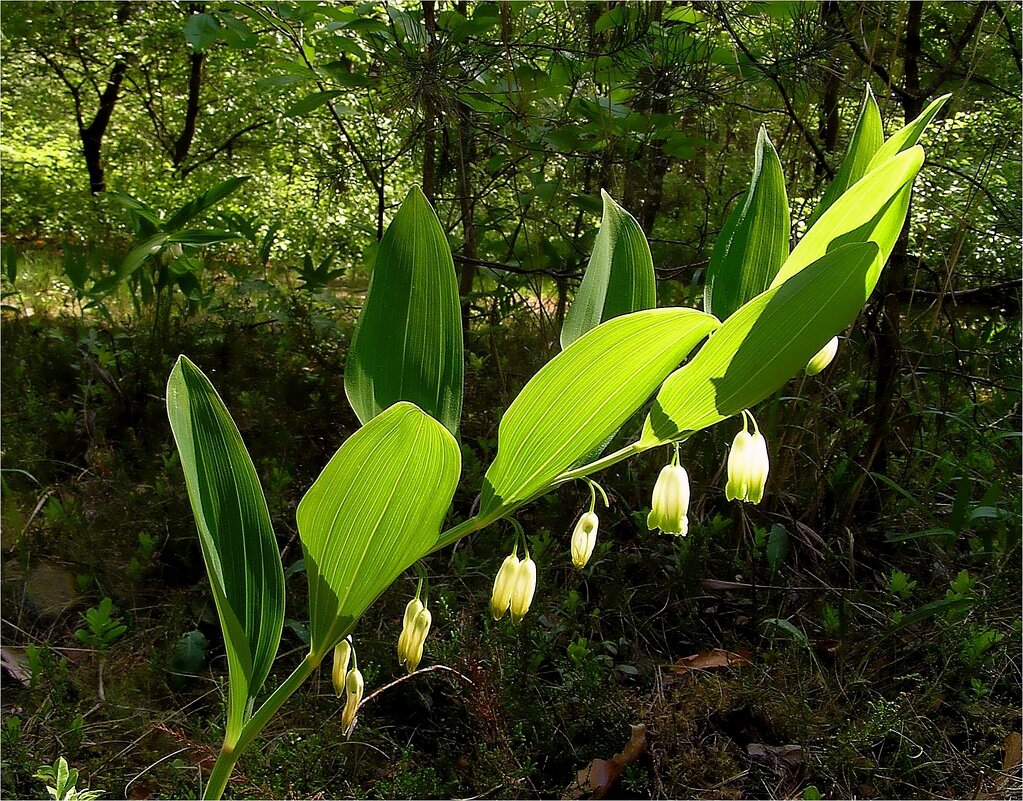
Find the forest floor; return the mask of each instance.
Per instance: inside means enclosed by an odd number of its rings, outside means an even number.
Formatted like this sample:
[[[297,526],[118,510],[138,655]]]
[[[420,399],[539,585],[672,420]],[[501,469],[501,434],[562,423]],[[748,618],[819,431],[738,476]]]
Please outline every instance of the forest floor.
[[[765,503],[742,511],[724,500],[723,456],[734,430],[707,432],[682,447],[694,484],[691,534],[682,540],[646,531],[652,481],[667,454],[650,454],[607,471],[601,480],[613,503],[601,516],[600,545],[584,571],[572,568],[567,540],[589,492],[569,486],[534,503],[520,516],[540,571],[536,601],[521,627],[488,618],[492,578],[510,543],[511,530],[493,526],[427,559],[434,622],[421,668],[365,705],[351,740],[341,736],[339,701],[324,670],[292,699],[240,764],[227,793],[238,798],[580,798],[600,794],[623,798],[1006,798],[1020,795],[1021,594],[1018,402],[987,391],[966,398],[924,385],[899,423],[912,429],[893,452],[887,476],[861,481],[855,459],[865,437],[865,380],[848,354],[817,379],[798,381],[760,412],[775,458]],[[42,796],[36,769],[63,756],[81,771],[80,783],[114,798],[196,798],[223,736],[226,660],[161,395],[174,358],[184,352],[208,373],[235,416],[261,476],[287,571],[287,625],[270,689],[301,659],[305,648],[305,587],[293,509],[328,458],[358,424],[343,395],[342,371],[355,316],[341,293],[297,293],[274,281],[225,284],[212,308],[189,315],[134,314],[129,304],[84,312],[41,266],[3,314],[3,604],[2,795],[9,798]],[[539,309],[520,304],[496,326],[477,319],[469,330],[463,435],[464,477],[451,514],[467,517],[495,447],[499,412],[552,352],[549,322],[537,323]],[[355,631],[368,694],[403,676],[394,654],[401,613],[415,586],[410,574],[374,603]],[[97,620],[104,597],[114,602],[108,621]]]

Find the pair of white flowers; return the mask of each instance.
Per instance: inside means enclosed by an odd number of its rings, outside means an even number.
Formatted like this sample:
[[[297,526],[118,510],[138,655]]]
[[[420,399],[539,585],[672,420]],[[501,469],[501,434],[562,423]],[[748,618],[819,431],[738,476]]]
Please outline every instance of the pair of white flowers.
[[[537,575],[536,566],[527,551],[525,559],[520,560],[517,555],[517,543],[512,553],[503,562],[495,578],[491,600],[491,613],[495,621],[501,619],[506,611],[510,610],[512,622],[518,624],[529,609],[535,592]]]
[[[358,665],[350,635],[344,639],[335,646],[333,658],[332,681],[337,697],[346,694],[346,701],[342,716],[342,730],[345,736],[349,736],[354,728],[356,715],[364,693],[364,680]],[[349,663],[354,660],[353,668],[349,669]]]
[[[769,459],[766,441],[749,412],[744,412],[744,428],[735,435],[728,458],[727,471],[726,498],[758,504],[762,499],[769,471]],[[688,532],[688,511],[691,493],[688,473],[678,462],[678,455],[676,450],[675,460],[661,470],[653,491],[651,511],[647,520],[648,527],[679,536],[686,536]],[[747,430],[745,422],[747,415],[753,423],[753,432]]]
[[[424,644],[432,623],[432,616],[429,610],[420,599],[418,594],[407,604],[403,619],[403,626],[398,642],[397,649],[399,665],[406,665],[409,675],[416,670],[423,655]]]

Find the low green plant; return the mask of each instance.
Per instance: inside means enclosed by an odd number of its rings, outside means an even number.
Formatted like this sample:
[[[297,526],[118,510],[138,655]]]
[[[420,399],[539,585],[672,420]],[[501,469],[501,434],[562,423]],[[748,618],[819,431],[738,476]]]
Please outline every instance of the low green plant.
[[[901,230],[924,154],[916,142],[944,98],[885,143],[871,136],[854,136],[838,190],[826,195],[805,235],[789,253],[789,210],[780,161],[764,130],[760,133],[749,192],[728,219],[712,257],[703,311],[680,307],[655,308],[650,249],[637,222],[605,193],[600,231],[561,338],[563,349],[524,386],[501,417],[495,458],[484,473],[474,514],[442,531],[462,472],[463,331],[455,268],[442,225],[420,189],[413,186],[379,242],[369,288],[347,358],[343,386],[361,427],[339,448],[297,506],[297,524],[309,590],[309,653],[260,705],[256,705],[278,650],[284,622],[284,570],[259,477],[228,409],[203,371],[181,355],[167,382],[167,408],[225,641],[229,668],[227,730],[203,797],[220,798],[238,759],[284,703],[332,653],[336,692],[346,697],[343,725],[350,734],[366,687],[379,669],[360,663],[351,633],[370,604],[419,559],[504,519],[512,526],[511,550],[498,573],[491,608],[496,619],[510,609],[513,624],[526,615],[538,582],[537,562],[547,562],[555,541],[545,529],[527,537],[513,515],[562,484],[585,480],[594,494],[593,474],[650,450],[666,448],[670,458],[654,487],[647,527],[682,536],[688,531],[689,483],[678,446],[701,430],[741,414],[743,435],[756,446],[738,448],[729,459],[729,481],[738,502],[758,502],[768,476],[767,448],[749,409],[769,397],[800,371],[819,373],[834,354],[832,339],[853,321],[872,291]],[[638,438],[605,455],[612,440],[655,392]],[[784,563],[788,533],[777,525],[763,542],[772,573]],[[579,637],[568,652],[576,668],[610,660]],[[764,621],[809,648],[807,635],[786,619]]]
[[[45,783],[47,792],[54,801],[94,801],[102,796],[103,791],[86,789],[80,790],[76,787],[79,777],[79,771],[75,768],[70,768],[64,757],[60,757],[51,765],[42,765],[36,772],[34,777]]]
[[[75,635],[81,642],[98,650],[104,650],[124,633],[128,628],[113,613],[113,601],[108,597],[104,597],[98,606],[90,608],[83,615],[86,626],[76,630]]]

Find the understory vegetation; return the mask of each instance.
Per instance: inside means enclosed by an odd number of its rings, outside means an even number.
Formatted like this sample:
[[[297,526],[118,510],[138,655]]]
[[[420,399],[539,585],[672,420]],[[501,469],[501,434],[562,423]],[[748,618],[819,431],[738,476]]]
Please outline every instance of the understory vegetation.
[[[359,425],[343,377],[383,233],[412,185],[422,186],[454,254],[465,340],[460,479],[445,525],[472,518],[498,447],[498,423],[520,390],[552,358],[597,237],[604,189],[636,219],[653,252],[657,305],[701,308],[714,245],[747,188],[763,124],[783,166],[795,242],[846,156],[865,96],[877,98],[889,136],[945,93],[952,95],[920,140],[927,153],[905,227],[879,285],[823,373],[796,377],[754,409],[772,461],[762,503],[726,501],[727,457],[740,417],[698,432],[679,446],[693,489],[685,538],[647,529],[653,485],[672,448],[655,448],[594,475],[608,495],[594,552],[582,570],[573,566],[569,540],[592,495],[582,482],[565,483],[516,512],[538,574],[536,596],[521,624],[493,620],[488,606],[496,572],[518,538],[501,520],[423,558],[433,620],[420,668],[409,677],[394,656],[401,618],[420,578],[409,569],[367,609],[354,634],[366,694],[353,735],[345,739],[329,665],[323,665],[270,722],[233,774],[226,794],[239,798],[1006,798],[1020,794],[1021,695],[1020,6],[1010,3],[232,3],[53,3],[4,6],[2,333],[2,796],[37,799],[56,783],[59,758],[79,771],[68,799],[89,788],[115,798],[199,798],[225,736],[227,653],[164,400],[168,376],[182,353],[210,378],[236,422],[260,480],[284,567],[286,603],[281,649],[263,691],[272,692],[302,660],[310,644],[310,601],[295,509],[324,466]],[[622,426],[615,447],[640,435],[649,404]],[[83,156],[98,131],[101,163]]]

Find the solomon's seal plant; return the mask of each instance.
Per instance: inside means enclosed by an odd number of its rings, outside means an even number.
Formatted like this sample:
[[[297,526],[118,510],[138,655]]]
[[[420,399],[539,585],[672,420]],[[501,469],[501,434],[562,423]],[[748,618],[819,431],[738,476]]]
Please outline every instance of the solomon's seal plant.
[[[766,441],[751,414],[743,411],[743,429],[736,434],[727,461],[727,471],[728,479],[725,492],[727,500],[737,500],[758,504],[763,497],[769,470],[769,459]],[[747,420],[752,421],[753,429],[752,433],[747,430]]]
[[[499,421],[497,454],[484,476],[476,515],[441,530],[462,471],[458,440],[463,391],[463,339],[455,268],[444,230],[422,191],[413,186],[384,233],[347,360],[344,388],[362,426],[346,438],[299,503],[296,514],[309,588],[309,651],[296,668],[268,695],[262,691],[277,654],[284,620],[284,573],[259,478],[228,409],[199,367],[180,356],[167,383],[167,406],[225,644],[228,666],[227,716],[223,746],[203,793],[205,798],[221,798],[235,764],[281,706],[333,653],[335,686],[346,695],[341,729],[351,731],[365,685],[349,637],[369,605],[419,559],[501,519],[566,482],[582,479],[654,447],[672,446],[771,397],[853,321],[875,286],[905,221],[912,188],[925,156],[917,141],[945,98],[936,101],[917,119],[888,139],[858,134],[863,126],[880,124],[869,92],[844,164],[812,214],[804,237],[789,251],[791,221],[781,165],[764,129],[758,137],[750,188],[725,221],[708,268],[703,308],[657,308],[650,248],[636,220],[605,193],[601,224],[586,271],[561,335],[562,350],[526,384]],[[536,567],[529,555],[520,561],[514,550],[495,578],[492,613],[521,620],[536,589]],[[649,523],[663,530],[684,534],[689,486],[676,457],[659,478]],[[400,655],[409,670],[416,666],[429,621],[416,606]],[[605,450],[632,415],[647,408],[640,436],[608,454]],[[759,479],[743,493],[750,501],[759,492]]]

